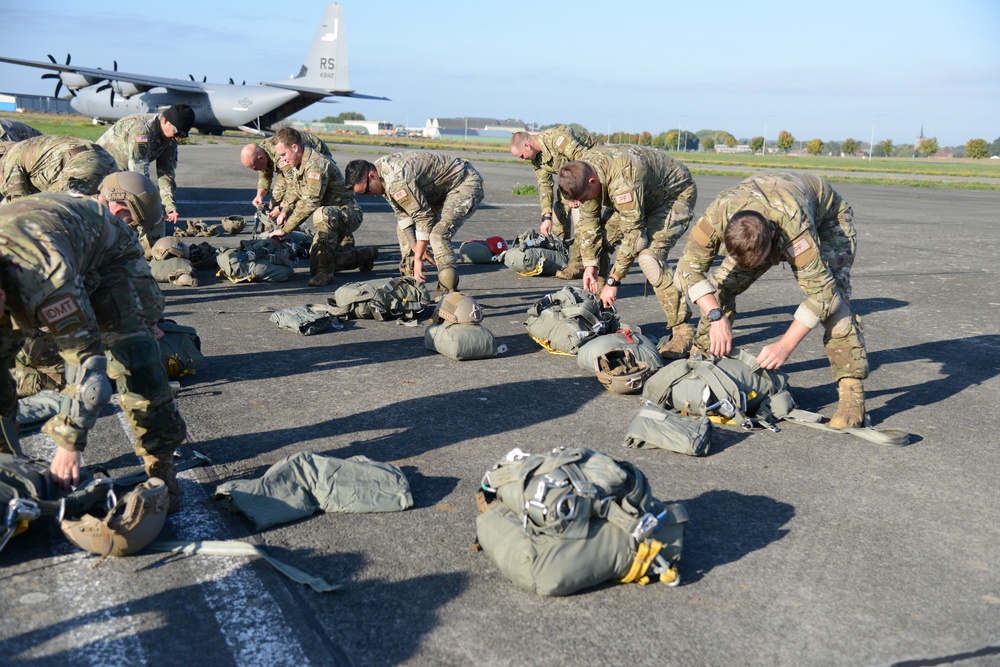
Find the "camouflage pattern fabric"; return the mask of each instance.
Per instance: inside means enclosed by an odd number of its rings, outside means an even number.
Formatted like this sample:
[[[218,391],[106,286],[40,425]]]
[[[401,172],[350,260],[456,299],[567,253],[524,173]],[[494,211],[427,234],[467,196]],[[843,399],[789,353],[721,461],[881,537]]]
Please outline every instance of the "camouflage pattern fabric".
[[[397,229],[401,253],[404,260],[412,254],[411,239],[404,226],[415,228],[415,239],[429,241],[438,270],[455,266],[456,260],[451,241],[455,233],[475,211],[484,196],[482,177],[468,161],[439,154],[420,152],[402,152],[378,158],[374,163],[384,189],[384,197],[390,204],[400,224]]]
[[[610,273],[618,280],[623,279],[640,255],[647,255],[658,263],[658,276],[651,277],[644,271],[665,314],[667,327],[671,328],[686,321],[691,313],[687,303],[674,283],[673,276],[666,264],[668,252],[689,226],[697,196],[696,186],[686,166],[655,149],[634,145],[613,145],[594,148],[586,153],[583,160],[595,169],[601,183],[601,194],[597,199],[586,202],[581,206],[576,240],[585,266],[600,266],[601,256],[617,245],[618,251]],[[605,206],[609,209],[602,219],[601,211]]]
[[[44,135],[21,141],[10,147],[0,162],[0,194],[10,200],[20,197],[41,192],[58,192],[91,195],[97,194],[101,182],[108,174],[118,171],[114,158],[101,146],[82,139],[51,135]]]
[[[590,149],[598,145],[598,141],[590,134],[582,130],[560,125],[532,135],[541,149],[531,162],[537,179],[542,216],[553,214],[554,205],[559,210],[552,224],[568,221],[569,212],[561,200],[558,192],[554,192],[554,177],[567,162],[584,159],[583,155]],[[555,234],[565,240],[567,236],[564,229],[562,234]]]
[[[796,311],[795,318],[810,328],[822,323],[825,329],[824,342],[835,380],[846,378],[865,379],[868,375],[868,364],[860,319],[850,311],[850,274],[857,246],[852,209],[826,181],[812,175],[788,173],[752,177],[721,193],[693,229],[677,267],[678,281],[693,302],[713,291],[724,315],[732,321],[735,317],[735,298],[775,264],[786,261],[807,298]],[[710,277],[706,275],[722,244],[725,227],[732,216],[742,210],[754,210],[770,221],[775,234],[770,259],[759,267],[748,270],[738,268],[728,256]],[[708,350],[710,322],[702,317],[694,343],[699,347]]]
[[[141,173],[150,178],[150,163],[155,163],[162,203],[168,213],[176,210],[175,200],[176,180],[175,174],[178,157],[177,142],[162,135],[160,128],[160,114],[136,114],[120,119],[96,141],[115,157],[119,169]]]
[[[116,378],[121,406],[132,429],[138,455],[170,453],[186,436],[185,424],[178,413],[150,325],[158,320],[163,308],[163,296],[152,277],[131,228],[94,201],[61,194],[40,194],[22,198],[0,207],[0,280],[6,293],[10,318],[0,326],[2,365],[0,372],[0,413],[13,418],[16,408],[15,383],[9,372],[21,341],[46,327],[65,362],[76,366],[107,350],[109,375]],[[62,413],[48,421],[43,429],[60,447],[81,452],[87,444],[87,430]]]
[[[17,142],[34,137],[42,136],[41,132],[30,126],[23,123],[4,118],[0,118],[0,141],[7,142]]]
[[[271,138],[258,142],[256,145],[263,149],[269,158],[267,166],[262,171],[258,172],[258,184],[257,189],[271,192],[272,199],[276,204],[284,201],[289,194],[284,173],[288,170],[288,166],[277,154]],[[330,151],[326,144],[315,135],[307,131],[299,130],[305,142],[306,146],[323,155],[332,159]],[[288,199],[289,203],[293,203],[294,199]]]

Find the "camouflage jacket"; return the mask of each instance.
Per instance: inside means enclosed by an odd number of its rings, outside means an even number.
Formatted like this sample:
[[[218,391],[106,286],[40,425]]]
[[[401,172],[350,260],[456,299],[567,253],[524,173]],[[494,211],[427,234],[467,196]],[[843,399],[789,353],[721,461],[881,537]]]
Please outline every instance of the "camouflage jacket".
[[[471,166],[466,160],[428,152],[401,152],[377,158],[374,163],[384,189],[384,197],[390,204],[397,218],[411,218],[418,235],[428,234],[437,220],[435,209],[440,209],[447,195],[467,178]]]
[[[332,159],[306,147],[298,167],[289,169],[284,175],[288,181],[287,188],[294,189],[295,203],[283,205],[283,210],[288,211],[288,216],[282,228],[286,233],[299,227],[317,208],[327,206],[357,206],[353,190],[347,187],[342,172]]]
[[[45,191],[60,178],[69,159],[84,152],[101,153],[108,167],[112,167],[113,159],[100,145],[78,138],[50,135],[41,135],[18,142],[10,146],[0,162],[0,194],[10,199]]]
[[[0,141],[7,142],[17,142],[34,137],[40,136],[43,134],[32,127],[22,123],[8,119],[0,118]]]
[[[175,175],[178,156],[177,142],[162,135],[160,128],[160,114],[134,114],[119,120],[96,141],[115,157],[119,169],[138,172],[150,177],[149,163],[155,163],[160,193],[164,208],[169,212],[176,210],[174,194],[176,187]]]
[[[273,183],[276,172],[286,172],[288,166],[277,154],[274,147],[273,141],[270,137],[256,144],[263,149],[269,158],[267,166],[259,173],[257,190],[272,191]],[[313,134],[307,131],[299,130],[307,146],[327,157],[332,157],[329,149],[323,141]],[[286,186],[282,182],[272,194],[274,199],[281,201],[286,199]]]
[[[706,276],[723,242],[724,229],[733,215],[741,210],[754,210],[772,222],[775,234],[770,262],[775,265],[780,261],[788,262],[807,299],[801,306],[815,317],[808,317],[812,325],[827,318],[835,306],[836,285],[831,271],[822,259],[820,252],[820,237],[826,226],[839,226],[838,217],[846,204],[824,179],[805,174],[776,174],[751,177],[720,193],[691,231],[683,254],[678,263],[676,272],[684,290],[692,301],[717,290]]]
[[[53,336],[66,363],[76,364],[99,344],[100,332],[88,295],[111,269],[143,270],[145,262],[134,232],[105,208],[92,199],[60,194],[40,194],[22,198],[0,207],[0,271],[13,326],[5,325],[2,329],[3,338],[14,335],[14,329],[27,333],[46,327]],[[162,295],[157,290],[150,304],[142,304],[146,320],[155,322],[163,308]]]
[[[567,126],[561,125],[532,135],[539,145],[541,150],[531,161],[538,183],[542,216],[551,215],[553,211],[553,198],[554,176],[568,161],[581,160],[586,151],[598,145],[597,141],[591,134]]]
[[[686,166],[655,149],[636,145],[611,145],[597,147],[587,152],[583,160],[594,168],[601,182],[601,194],[597,199],[586,202],[580,208],[581,215],[576,234],[581,240],[582,259],[586,266],[597,266],[602,248],[601,233],[601,212],[604,207],[613,207],[623,237],[611,273],[620,279],[627,274],[638,253],[635,249],[635,241],[645,233],[646,214],[675,199],[694,183]]]

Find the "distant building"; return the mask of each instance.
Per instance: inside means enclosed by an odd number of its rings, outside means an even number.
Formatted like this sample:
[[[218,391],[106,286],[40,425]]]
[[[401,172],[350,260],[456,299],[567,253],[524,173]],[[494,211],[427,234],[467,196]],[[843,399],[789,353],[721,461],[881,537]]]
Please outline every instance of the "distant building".
[[[424,136],[430,138],[470,136],[508,138],[515,132],[526,131],[527,127],[523,121],[512,119],[501,120],[486,118],[463,117],[461,118],[434,118],[428,119],[424,127]]]
[[[315,121],[311,122],[295,121],[290,125],[297,129],[303,129],[312,132],[341,133],[352,133],[356,134],[389,136],[394,134],[394,127],[391,122],[385,121],[350,120],[344,123],[327,123]]]
[[[739,144],[733,147],[729,147],[724,144],[716,144],[715,148],[715,152],[720,153],[741,153],[752,154],[753,152],[748,144]]]
[[[25,95],[13,93],[0,93],[0,111],[18,112],[29,111],[37,111],[53,113],[77,113],[70,105],[69,100],[49,96]]]

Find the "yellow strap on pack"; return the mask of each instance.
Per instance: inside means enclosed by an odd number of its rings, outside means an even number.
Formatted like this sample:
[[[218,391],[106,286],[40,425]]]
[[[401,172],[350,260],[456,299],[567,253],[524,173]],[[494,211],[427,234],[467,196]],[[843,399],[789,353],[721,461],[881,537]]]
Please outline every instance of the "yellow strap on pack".
[[[532,339],[550,353],[565,356],[576,356],[575,354],[559,350],[552,347],[550,341],[547,339],[540,339],[530,334],[529,335]]]
[[[532,277],[540,275],[543,271],[544,266],[545,262],[545,258],[541,258],[535,268],[529,271],[522,272],[517,270],[517,274],[527,277]]]
[[[650,578],[645,574],[663,546],[661,543],[653,539],[650,543],[642,542],[637,546],[637,552],[629,571],[621,580],[622,583],[630,583],[634,582],[643,585],[649,584]]]

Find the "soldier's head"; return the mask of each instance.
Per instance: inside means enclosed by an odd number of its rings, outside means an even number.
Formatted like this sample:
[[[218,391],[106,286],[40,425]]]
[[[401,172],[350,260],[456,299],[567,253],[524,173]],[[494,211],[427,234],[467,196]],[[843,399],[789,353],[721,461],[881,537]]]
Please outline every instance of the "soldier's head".
[[[159,193],[148,177],[136,172],[125,171],[110,174],[102,182],[99,189],[98,201],[107,206],[112,214],[144,233],[150,232],[162,217],[163,209]]]
[[[183,104],[171,106],[162,113],[160,120],[160,126],[161,132],[166,139],[178,140],[187,136],[194,124],[195,120],[195,115],[193,110],[189,105]]]
[[[511,136],[510,150],[513,155],[523,160],[529,161],[534,159],[541,151],[536,141],[532,135],[527,132],[516,132]]]
[[[270,165],[271,161],[265,150],[257,144],[247,144],[241,151],[241,161],[244,166],[255,171],[265,171]]]
[[[278,156],[292,167],[298,167],[302,161],[305,143],[301,133],[295,129],[290,127],[286,127],[279,130],[272,139],[272,143]]]
[[[734,260],[738,268],[748,270],[760,266],[767,258],[770,253],[774,233],[771,225],[765,217],[756,211],[744,210],[738,212],[731,217],[724,232],[724,241],[727,252]]]
[[[585,162],[579,161],[572,161],[563,166],[558,174],[559,190],[563,198],[570,207],[577,208],[584,202],[598,199],[601,195],[601,184],[600,179],[593,167]]]
[[[349,162],[345,169],[345,182],[357,195],[384,195],[384,188],[375,165],[369,161],[359,159]]]

